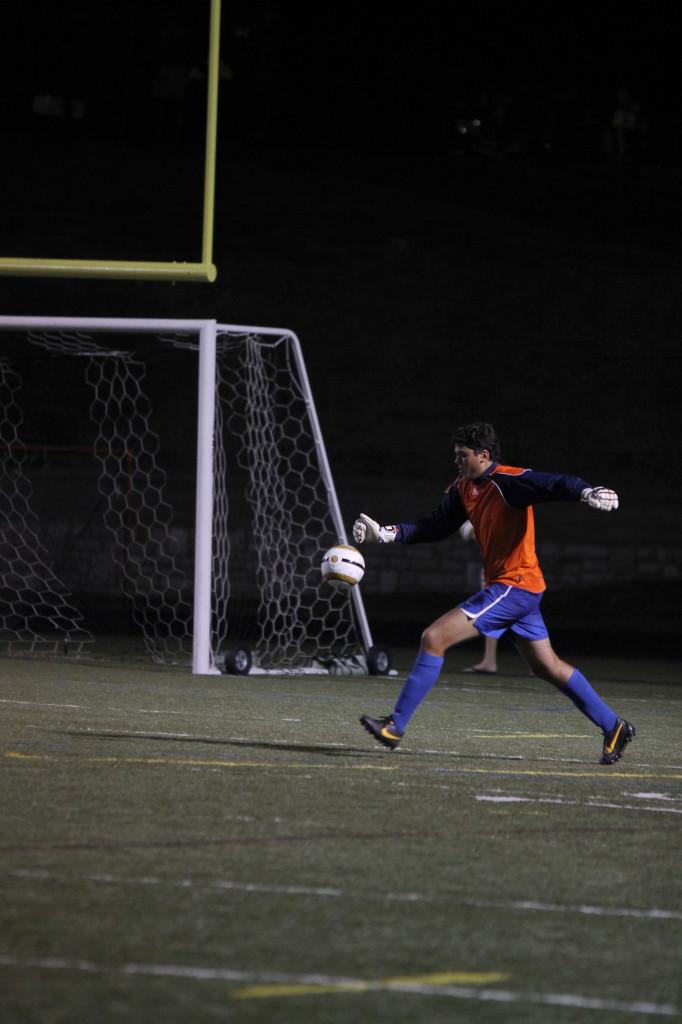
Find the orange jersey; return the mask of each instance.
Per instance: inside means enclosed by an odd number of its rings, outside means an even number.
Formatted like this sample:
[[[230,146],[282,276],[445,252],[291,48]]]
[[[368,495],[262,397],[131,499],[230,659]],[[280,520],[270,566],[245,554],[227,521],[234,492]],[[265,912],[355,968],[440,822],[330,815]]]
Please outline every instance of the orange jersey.
[[[496,465],[485,479],[477,481],[459,479],[456,484],[460,499],[473,526],[475,535],[483,553],[485,584],[502,583],[537,593],[546,590],[546,584],[536,555],[534,514],[531,506],[517,508],[508,503],[495,478],[499,473],[515,476],[524,473],[523,469]]]
[[[501,583],[538,593],[547,588],[536,555],[533,504],[560,500],[579,501],[582,491],[590,485],[578,477],[493,464],[476,480],[458,478],[447,489],[439,505],[429,515],[418,520],[397,524],[397,539],[407,544],[442,539],[454,533],[468,519],[472,522],[476,538],[482,550],[486,585]]]

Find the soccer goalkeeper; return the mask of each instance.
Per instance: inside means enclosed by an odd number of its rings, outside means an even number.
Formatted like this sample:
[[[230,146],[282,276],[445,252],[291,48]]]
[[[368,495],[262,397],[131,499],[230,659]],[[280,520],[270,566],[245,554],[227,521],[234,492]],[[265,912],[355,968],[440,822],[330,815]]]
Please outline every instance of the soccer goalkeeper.
[[[497,638],[511,629],[518,648],[535,675],[557,686],[604,734],[601,764],[615,764],[635,735],[635,726],[618,716],[600,697],[579,670],[560,659],[553,649],[539,606],[546,586],[536,555],[533,504],[555,501],[583,501],[592,509],[610,511],[618,508],[617,493],[604,487],[594,487],[577,477],[501,465],[499,444],[493,427],[487,423],[475,423],[458,428],[454,435],[454,457],[459,474],[431,514],[413,521],[383,527],[363,513],[354,523],[353,536],[356,543],[368,541],[415,543],[440,540],[454,533],[469,518],[484,557],[484,588],[438,619],[424,631],[418,656],[390,716],[376,719],[363,715],[359,721],[374,738],[391,749],[397,747],[414,712],[438,679],[447,649],[478,635]]]

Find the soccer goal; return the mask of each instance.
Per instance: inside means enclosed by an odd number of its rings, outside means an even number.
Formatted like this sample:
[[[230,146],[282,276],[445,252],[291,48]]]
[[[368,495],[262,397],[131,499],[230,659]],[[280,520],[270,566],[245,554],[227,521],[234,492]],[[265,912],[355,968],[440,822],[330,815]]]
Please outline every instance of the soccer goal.
[[[389,652],[374,646],[358,586],[343,594],[320,581],[319,565],[323,552],[346,535],[299,341],[293,331],[182,320],[0,317],[0,643],[7,652],[105,652],[115,636],[160,664],[191,664],[195,673],[277,671],[388,672]]]

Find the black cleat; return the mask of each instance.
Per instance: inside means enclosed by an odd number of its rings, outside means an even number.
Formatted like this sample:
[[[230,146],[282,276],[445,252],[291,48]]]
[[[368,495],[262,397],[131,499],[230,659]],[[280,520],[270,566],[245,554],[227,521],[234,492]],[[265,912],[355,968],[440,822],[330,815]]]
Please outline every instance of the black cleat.
[[[600,762],[602,764],[614,764],[622,757],[625,747],[634,737],[636,733],[635,726],[622,718],[618,718],[612,731],[607,735],[605,734],[602,756]]]
[[[360,716],[360,722],[367,731],[371,735],[379,742],[390,749],[394,749],[398,746],[403,735],[398,729],[396,724],[390,716],[377,719],[372,718],[366,715]]]

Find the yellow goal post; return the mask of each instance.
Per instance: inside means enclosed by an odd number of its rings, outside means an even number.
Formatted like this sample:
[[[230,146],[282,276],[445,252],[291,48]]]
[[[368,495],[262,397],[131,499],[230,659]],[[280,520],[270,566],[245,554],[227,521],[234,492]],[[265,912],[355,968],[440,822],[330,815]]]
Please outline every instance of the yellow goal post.
[[[213,240],[215,196],[220,36],[221,0],[210,0],[210,17],[204,175],[202,242],[201,260],[197,262],[165,261],[142,261],[119,259],[77,259],[10,257],[0,257],[0,276],[56,277],[69,278],[101,278],[135,280],[154,280],[214,282],[217,276],[217,270],[213,262]]]

